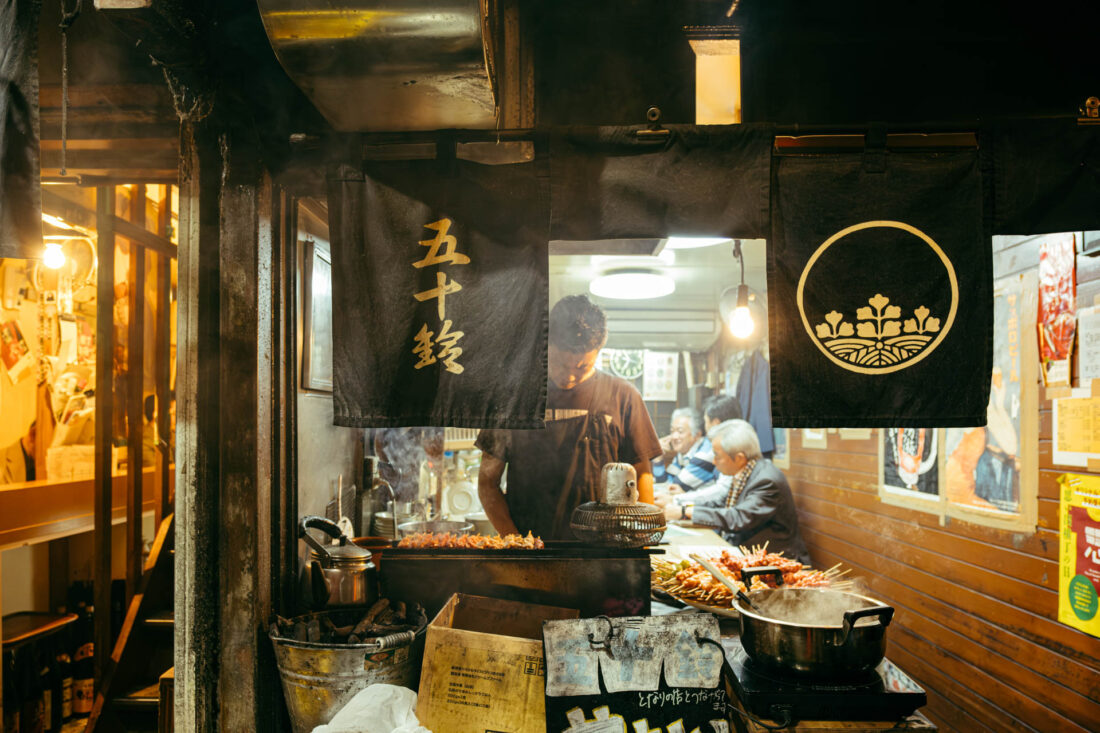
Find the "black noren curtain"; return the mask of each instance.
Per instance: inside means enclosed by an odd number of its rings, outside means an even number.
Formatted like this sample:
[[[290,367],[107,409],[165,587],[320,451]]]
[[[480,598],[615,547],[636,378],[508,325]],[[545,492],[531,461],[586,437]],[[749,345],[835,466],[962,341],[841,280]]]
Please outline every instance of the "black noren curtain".
[[[769,171],[773,133],[771,125],[698,126],[670,125],[668,137],[656,140],[636,135],[637,127],[567,128],[551,138],[552,210],[551,237],[556,240],[643,239],[682,235],[764,238],[768,235]]]
[[[329,173],[329,213],[332,250],[334,409],[336,425],[367,427],[432,425],[477,428],[540,428],[544,425],[547,371],[547,352],[549,188],[545,162],[490,167],[451,159],[372,163],[363,170],[345,167]]]
[[[0,3],[0,257],[39,257],[42,246],[39,158],[37,43],[40,0],[6,0]]]
[[[985,425],[990,384],[992,336],[991,248],[983,230],[982,188],[977,151],[904,153],[871,148],[858,154],[775,155],[772,194],[772,235],[767,243],[773,424],[782,427],[936,427]]]
[[[1100,229],[1100,124],[1080,125],[1073,119],[1003,121],[995,123],[984,139],[992,143],[994,180],[993,234],[1024,235]]]

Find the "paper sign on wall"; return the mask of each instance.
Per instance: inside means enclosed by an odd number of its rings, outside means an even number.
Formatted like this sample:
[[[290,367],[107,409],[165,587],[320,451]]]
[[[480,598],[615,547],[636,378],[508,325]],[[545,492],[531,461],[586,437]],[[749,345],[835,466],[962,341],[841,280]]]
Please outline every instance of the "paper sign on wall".
[[[1071,474],[1065,474],[1059,477],[1061,488],[1059,520],[1060,549],[1059,556],[1059,585],[1058,618],[1060,622],[1100,638],[1100,477]]]
[[[1079,311],[1077,327],[1078,349],[1078,372],[1081,385],[1089,385],[1093,379],[1100,379],[1100,308],[1094,307]]]
[[[1053,438],[1053,464],[1088,467],[1089,459],[1100,458],[1100,397],[1093,397],[1090,389],[1073,389],[1069,398],[1053,400],[1054,433]]]
[[[667,352],[645,351],[643,379],[643,401],[678,401],[679,354],[675,352]]]

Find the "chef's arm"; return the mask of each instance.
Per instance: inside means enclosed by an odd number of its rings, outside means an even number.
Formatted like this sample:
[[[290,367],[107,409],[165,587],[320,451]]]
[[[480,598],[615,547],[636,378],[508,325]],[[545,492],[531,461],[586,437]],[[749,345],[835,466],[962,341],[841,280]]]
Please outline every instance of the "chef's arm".
[[[639,496],[638,501],[646,503],[653,504],[654,500],[654,478],[650,461],[644,460],[634,465],[637,476],[637,484]]]
[[[513,534],[519,534],[518,530],[511,516],[500,486],[501,478],[505,468],[505,462],[487,453],[483,453],[478,478],[478,493],[480,502],[493,526],[500,535]]]

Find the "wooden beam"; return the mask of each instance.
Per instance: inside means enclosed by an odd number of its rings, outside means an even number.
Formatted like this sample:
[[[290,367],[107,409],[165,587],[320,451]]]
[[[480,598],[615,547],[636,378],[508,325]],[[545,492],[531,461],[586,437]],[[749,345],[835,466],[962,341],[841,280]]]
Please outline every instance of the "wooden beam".
[[[143,571],[142,553],[143,541],[141,509],[142,501],[142,467],[144,414],[143,407],[144,361],[145,267],[145,250],[139,243],[131,241],[129,256],[129,274],[127,286],[129,312],[126,385],[127,451],[128,523],[126,527],[126,593],[127,605],[138,591]],[[130,223],[144,231],[146,196],[146,186],[138,183],[133,189],[130,204]],[[115,221],[116,231],[120,222]]]
[[[172,451],[174,440],[170,444],[171,428],[170,418],[171,340],[170,336],[171,312],[171,258],[161,253],[157,255],[157,291],[155,363],[156,414],[158,442],[158,459],[161,467],[162,479],[157,513],[158,521],[171,511],[170,475],[169,468],[172,463]],[[164,186],[164,198],[160,201],[157,229],[157,235],[167,240],[170,226],[173,187],[169,184]]]
[[[111,520],[114,368],[114,282],[115,240],[113,223],[115,219],[115,190],[112,185],[97,188],[97,270],[96,363],[100,365],[96,372],[95,443],[94,555],[94,603],[100,610],[95,616],[94,643],[99,652],[95,656],[95,680],[102,680],[108,657],[106,651],[110,646]]]
[[[221,649],[219,607],[220,423],[216,387],[219,383],[220,279],[218,269],[218,205],[221,188],[221,160],[216,132],[202,124],[185,123],[181,136],[177,341],[177,407],[175,621],[175,649],[180,685],[175,694],[175,722],[178,730],[199,733],[215,733],[218,729],[218,663]]]
[[[173,258],[177,256],[177,247],[167,238],[149,231],[142,225],[116,217],[114,223],[115,230],[118,235],[124,237],[137,244],[156,252]]]

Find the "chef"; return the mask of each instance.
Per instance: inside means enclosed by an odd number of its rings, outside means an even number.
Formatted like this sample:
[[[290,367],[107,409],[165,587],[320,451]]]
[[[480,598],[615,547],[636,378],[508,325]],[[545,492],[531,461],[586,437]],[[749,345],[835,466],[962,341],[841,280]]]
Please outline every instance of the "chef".
[[[549,315],[548,382],[546,425],[542,430],[482,430],[475,444],[483,453],[478,486],[480,500],[491,522],[500,534],[531,532],[544,539],[575,540],[568,526],[572,510],[581,503],[595,500],[602,467],[609,462],[631,463],[636,468],[640,501],[653,503],[652,459],[662,454],[660,442],[638,390],[627,381],[595,369],[598,354],[608,338],[604,312],[584,295],[566,296],[555,305]],[[501,481],[507,466],[506,482]]]

